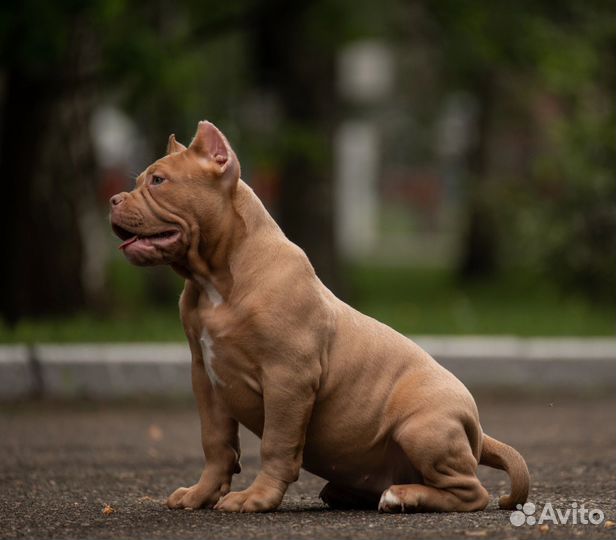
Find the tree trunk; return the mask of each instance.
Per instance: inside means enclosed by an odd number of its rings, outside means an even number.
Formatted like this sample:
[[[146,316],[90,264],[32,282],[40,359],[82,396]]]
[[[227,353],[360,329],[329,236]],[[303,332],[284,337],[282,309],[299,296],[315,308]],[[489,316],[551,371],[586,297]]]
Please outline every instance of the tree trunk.
[[[467,213],[467,222],[462,243],[462,254],[458,273],[462,279],[479,279],[493,275],[497,268],[497,242],[494,211],[490,206],[487,194],[489,143],[494,90],[492,77],[488,76],[478,81],[475,91],[479,107],[477,122],[477,132],[475,144],[469,155],[469,167]]]
[[[3,177],[3,194],[5,203],[0,214],[0,227],[3,233],[3,263],[0,267],[0,311],[5,321],[12,325],[22,318],[72,313],[85,306],[86,299],[82,277],[83,248],[79,220],[94,171],[89,129],[92,90],[80,83],[82,50],[88,49],[78,37],[83,33],[77,30],[65,57],[56,65],[44,70],[29,70],[16,59],[6,72],[0,152],[0,167]],[[80,27],[75,20],[75,30]]]
[[[278,4],[277,9],[262,11],[255,26],[257,30],[255,51],[257,71],[261,78],[257,83],[271,91],[275,91],[281,107],[283,119],[281,123],[283,145],[282,151],[280,198],[278,210],[280,224],[286,235],[305,250],[322,281],[335,291],[340,292],[340,283],[338,277],[338,255],[336,251],[334,227],[334,190],[332,146],[336,95],[335,90],[335,63],[334,48],[326,37],[314,35],[313,29],[320,28],[309,19],[313,14],[306,3]]]

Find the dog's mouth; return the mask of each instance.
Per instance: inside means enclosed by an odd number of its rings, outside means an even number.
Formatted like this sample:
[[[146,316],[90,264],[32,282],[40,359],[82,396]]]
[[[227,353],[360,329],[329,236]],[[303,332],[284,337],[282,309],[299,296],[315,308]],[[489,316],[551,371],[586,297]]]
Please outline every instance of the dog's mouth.
[[[158,247],[164,247],[170,245],[180,238],[181,232],[177,229],[173,229],[165,230],[148,235],[132,232],[116,224],[112,224],[112,228],[115,234],[123,241],[118,249],[125,251],[129,246],[140,247],[147,247],[151,246]]]

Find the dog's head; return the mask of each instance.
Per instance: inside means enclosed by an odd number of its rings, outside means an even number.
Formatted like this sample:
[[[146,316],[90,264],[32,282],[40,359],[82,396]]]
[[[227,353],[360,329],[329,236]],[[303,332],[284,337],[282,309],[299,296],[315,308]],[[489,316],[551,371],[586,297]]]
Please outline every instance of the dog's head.
[[[182,264],[190,249],[201,249],[201,243],[215,242],[220,234],[220,229],[227,221],[231,211],[231,200],[240,176],[240,167],[236,156],[223,134],[212,123],[201,121],[192,142],[188,148],[176,141],[174,135],[170,136],[167,149],[167,155],[147,167],[137,178],[135,187],[130,193],[122,192],[111,197],[110,222],[115,233],[123,242],[120,247],[129,261],[136,265]]]

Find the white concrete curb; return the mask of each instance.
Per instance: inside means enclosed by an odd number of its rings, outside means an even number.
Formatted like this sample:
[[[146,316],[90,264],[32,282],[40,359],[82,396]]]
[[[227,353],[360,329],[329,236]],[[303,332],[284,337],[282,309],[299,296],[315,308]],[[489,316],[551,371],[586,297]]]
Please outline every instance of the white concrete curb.
[[[556,360],[616,360],[616,338],[533,338],[470,336],[418,336],[414,338],[409,336],[436,358],[475,359],[496,358],[500,359],[549,361]]]
[[[90,344],[58,345],[44,344],[33,347],[33,354],[40,367],[43,392],[47,396],[85,397],[102,398],[149,394],[154,395],[164,394],[179,395],[190,392],[190,354],[188,346],[183,344],[153,344]]]
[[[28,395],[35,392],[35,378],[29,362],[29,352],[28,347],[21,345],[4,345],[0,347],[0,399],[13,399]]]
[[[146,395],[188,395],[190,391],[190,353],[186,344],[74,344],[68,345],[42,344],[29,347],[24,345],[0,345],[0,400],[11,400],[30,396],[107,398]],[[490,389],[596,392],[616,390],[616,338],[531,338],[464,336],[418,336],[413,339],[462,380],[471,390]]]
[[[581,392],[616,391],[616,338],[529,338],[472,336],[456,337],[439,337],[423,336],[414,339],[444,366],[455,374],[471,389],[495,389],[547,391],[574,391]]]

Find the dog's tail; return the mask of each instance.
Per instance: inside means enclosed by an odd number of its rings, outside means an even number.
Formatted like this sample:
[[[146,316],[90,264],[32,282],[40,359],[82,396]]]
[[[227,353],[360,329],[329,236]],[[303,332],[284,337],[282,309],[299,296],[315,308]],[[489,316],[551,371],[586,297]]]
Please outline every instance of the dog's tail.
[[[484,434],[482,450],[479,463],[485,465],[507,472],[511,480],[511,494],[503,496],[499,499],[499,507],[503,509],[514,509],[517,504],[523,504],[527,499],[529,491],[530,481],[530,477],[526,462],[519,452],[513,448],[489,436]]]

